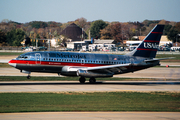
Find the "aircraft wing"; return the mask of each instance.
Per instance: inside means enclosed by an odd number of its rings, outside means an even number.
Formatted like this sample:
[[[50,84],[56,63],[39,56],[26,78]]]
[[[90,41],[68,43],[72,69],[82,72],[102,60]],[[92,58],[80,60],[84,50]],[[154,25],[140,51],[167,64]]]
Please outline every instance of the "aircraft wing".
[[[83,70],[100,70],[112,68],[122,67],[129,66],[132,64],[130,63],[126,64],[122,64],[112,65],[101,66],[95,67],[69,67],[69,71],[76,71],[80,69]]]
[[[90,77],[111,77],[115,74],[117,73],[121,73],[123,70],[127,70],[129,68],[126,68],[132,65],[131,63],[126,63],[128,64],[124,64],[110,65],[101,66],[93,67],[69,67],[69,70],[67,71],[76,71],[77,75],[77,76]]]
[[[132,64],[130,63],[126,64],[122,64],[112,65],[101,66],[95,67],[87,67],[86,70],[99,70],[103,69],[116,68],[121,67],[130,66]],[[83,68],[83,70],[84,70],[84,69]]]

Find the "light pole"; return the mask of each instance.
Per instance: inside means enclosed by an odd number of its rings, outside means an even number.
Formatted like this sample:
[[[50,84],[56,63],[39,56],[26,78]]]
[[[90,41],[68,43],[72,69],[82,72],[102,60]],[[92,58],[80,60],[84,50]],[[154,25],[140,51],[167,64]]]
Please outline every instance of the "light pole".
[[[36,52],[38,47],[38,41],[36,37]]]

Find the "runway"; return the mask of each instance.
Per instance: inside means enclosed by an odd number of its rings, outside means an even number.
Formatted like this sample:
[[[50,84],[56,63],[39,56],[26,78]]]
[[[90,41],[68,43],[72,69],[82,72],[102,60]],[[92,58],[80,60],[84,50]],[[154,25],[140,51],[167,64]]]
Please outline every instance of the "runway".
[[[159,120],[178,120],[180,117],[180,116],[179,112],[32,112],[28,113],[2,113],[0,114],[0,118],[4,120],[22,120],[23,118],[27,120],[39,120],[43,119],[48,120],[58,120],[56,119],[65,120],[103,120],[154,120],[152,119]]]
[[[128,82],[122,81],[123,82],[117,81],[110,81],[98,82],[95,84],[85,83],[87,84],[81,84],[77,81],[19,81],[21,82],[18,81],[14,82],[0,82],[0,91],[1,93],[10,92],[53,92],[116,92],[123,91],[142,92],[180,92],[180,81],[133,81],[135,82],[127,81]]]

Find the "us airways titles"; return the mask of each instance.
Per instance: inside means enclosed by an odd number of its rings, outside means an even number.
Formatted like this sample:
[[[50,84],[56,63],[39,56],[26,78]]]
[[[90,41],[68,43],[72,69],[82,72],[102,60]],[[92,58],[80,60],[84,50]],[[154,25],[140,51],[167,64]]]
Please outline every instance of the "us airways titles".
[[[144,42],[144,48],[153,48],[158,49],[159,45],[160,44],[148,42]]]

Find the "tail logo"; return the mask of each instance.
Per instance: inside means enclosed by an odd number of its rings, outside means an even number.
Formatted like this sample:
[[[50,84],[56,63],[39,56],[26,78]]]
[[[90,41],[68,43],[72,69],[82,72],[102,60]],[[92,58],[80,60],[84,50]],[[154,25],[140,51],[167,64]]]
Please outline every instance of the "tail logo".
[[[144,48],[148,48],[149,49],[153,48],[157,49],[159,45],[155,43],[145,42],[144,43]]]

